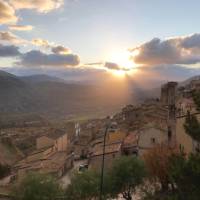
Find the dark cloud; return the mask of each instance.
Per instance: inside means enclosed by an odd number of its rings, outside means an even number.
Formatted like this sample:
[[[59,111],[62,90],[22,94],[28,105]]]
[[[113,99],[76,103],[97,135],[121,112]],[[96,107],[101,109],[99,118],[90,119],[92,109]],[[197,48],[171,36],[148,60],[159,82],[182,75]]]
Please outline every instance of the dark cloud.
[[[13,45],[5,46],[1,44],[0,45],[0,57],[15,57],[20,55],[19,48]]]
[[[195,64],[200,62],[200,34],[195,34],[191,35],[182,37],[176,37],[164,40],[158,39],[160,38],[155,38],[150,41],[143,44],[130,50],[133,52],[132,60],[133,59],[135,63],[146,65],[153,65],[174,64]]]
[[[180,43],[183,48],[188,49],[195,48],[199,48],[200,50],[200,34],[195,34],[188,36],[184,38],[183,37]]]
[[[106,62],[104,66],[106,68],[113,70],[120,70],[121,69],[119,65],[115,63],[110,62]]]
[[[40,46],[51,50],[51,52],[53,52],[55,54],[68,54],[70,53],[70,49],[61,45],[58,45],[48,41],[48,40],[43,39],[39,38],[35,38],[37,39],[33,39],[32,42],[33,45]]]
[[[71,51],[69,49],[63,46],[59,45],[59,46],[52,47],[51,51],[56,54],[67,54]]]
[[[58,54],[46,54],[40,51],[34,50],[31,51],[26,53],[21,56],[21,60],[18,64],[17,62],[18,65],[29,66],[77,66],[80,62],[79,58],[77,55],[71,54],[64,55]]]

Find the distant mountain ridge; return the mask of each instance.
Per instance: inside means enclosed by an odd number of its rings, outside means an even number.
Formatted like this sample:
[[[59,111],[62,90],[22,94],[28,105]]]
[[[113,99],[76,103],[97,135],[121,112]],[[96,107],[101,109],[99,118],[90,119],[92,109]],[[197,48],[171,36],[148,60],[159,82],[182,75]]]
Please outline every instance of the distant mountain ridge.
[[[93,114],[91,113],[97,114],[101,113],[105,115],[105,114],[113,111],[120,108],[127,101],[124,97],[118,93],[120,91],[113,92],[113,88],[107,88],[107,89],[91,85],[68,83],[63,80],[62,79],[45,75],[36,75],[24,77],[19,77],[9,73],[0,70],[0,115],[2,116],[5,114],[19,114],[34,113],[49,117],[64,117],[84,115]]]
[[[179,83],[179,86],[185,86],[189,84],[192,80],[200,80],[200,75],[196,75],[198,76],[194,76],[184,81]]]
[[[56,77],[51,76],[44,74],[34,74],[36,75],[24,76],[20,76],[19,78],[24,81],[29,82],[37,83],[40,82],[47,82],[45,81],[54,82],[60,82],[65,83],[67,82],[63,79]]]
[[[50,118],[66,118],[91,115],[92,116],[104,116],[117,111],[126,104],[133,104],[141,101],[147,98],[157,98],[160,94],[160,88],[151,89],[146,89],[140,88],[136,82],[128,80],[127,85],[129,87],[125,88],[117,82],[107,83],[104,85],[98,85],[75,83],[71,83],[59,78],[41,74],[23,77],[17,76],[0,70],[0,117],[9,114],[27,114],[31,113],[36,114]],[[195,76],[180,84],[185,84],[192,80],[200,77],[200,76]]]

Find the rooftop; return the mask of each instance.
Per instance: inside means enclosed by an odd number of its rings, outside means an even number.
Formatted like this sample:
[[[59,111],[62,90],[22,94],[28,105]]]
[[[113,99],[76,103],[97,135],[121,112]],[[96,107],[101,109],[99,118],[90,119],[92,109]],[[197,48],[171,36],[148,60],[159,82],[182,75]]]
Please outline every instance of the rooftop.
[[[136,132],[132,132],[134,133],[131,133],[125,138],[124,143],[125,147],[126,145],[130,146],[129,145],[137,144],[139,137],[138,138],[138,133]]]
[[[119,152],[121,148],[121,142],[116,143],[110,144],[105,146],[105,154],[111,154],[109,153]],[[99,156],[103,154],[103,145],[99,146],[98,146],[95,148],[93,150],[92,156]]]

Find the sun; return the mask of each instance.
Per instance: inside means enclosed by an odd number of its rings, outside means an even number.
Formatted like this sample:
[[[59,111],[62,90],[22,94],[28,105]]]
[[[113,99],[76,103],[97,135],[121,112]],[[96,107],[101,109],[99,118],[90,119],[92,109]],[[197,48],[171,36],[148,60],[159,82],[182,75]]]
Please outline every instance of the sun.
[[[133,74],[136,70],[137,72],[137,67],[133,60],[131,60],[131,56],[132,54],[127,50],[117,49],[119,50],[115,49],[106,55],[106,60],[110,62],[115,63],[119,66],[120,69],[110,69],[109,71],[114,75],[121,78],[125,77],[127,75]]]
[[[134,61],[130,60],[131,55],[129,51],[127,50],[115,50],[113,51],[112,51],[108,57],[109,61],[110,61],[117,64],[123,69],[126,69],[123,71],[134,69],[135,67]]]

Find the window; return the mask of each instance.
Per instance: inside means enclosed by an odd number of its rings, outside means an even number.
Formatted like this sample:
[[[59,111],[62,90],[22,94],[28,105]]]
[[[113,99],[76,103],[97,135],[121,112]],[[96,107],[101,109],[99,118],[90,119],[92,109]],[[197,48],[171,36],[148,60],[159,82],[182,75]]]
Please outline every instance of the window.
[[[171,141],[172,136],[172,132],[170,127],[168,127],[168,141]]]
[[[151,143],[153,144],[157,143],[156,142],[155,138],[151,138]]]

